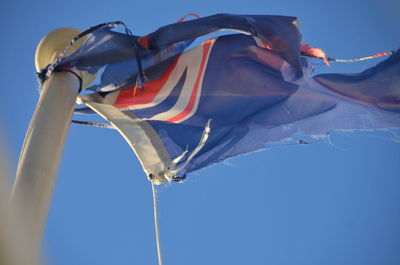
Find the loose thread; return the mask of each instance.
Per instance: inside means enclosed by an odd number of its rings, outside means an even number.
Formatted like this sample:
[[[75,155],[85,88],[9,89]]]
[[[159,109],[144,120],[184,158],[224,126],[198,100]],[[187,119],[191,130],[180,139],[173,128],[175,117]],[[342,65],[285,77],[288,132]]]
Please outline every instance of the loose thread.
[[[328,60],[326,61],[341,62],[355,62],[367,60],[376,58],[393,54],[397,51],[386,51],[388,52],[383,52],[373,55],[359,58],[349,59],[340,59],[328,57],[326,58],[319,57],[306,52],[301,52],[301,55],[313,58],[325,60],[324,59]]]

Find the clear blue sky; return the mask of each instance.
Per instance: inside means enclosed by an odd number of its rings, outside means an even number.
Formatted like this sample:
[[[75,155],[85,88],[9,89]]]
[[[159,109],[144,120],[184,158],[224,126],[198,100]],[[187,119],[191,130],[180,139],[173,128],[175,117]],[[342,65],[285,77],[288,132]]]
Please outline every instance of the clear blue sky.
[[[165,265],[201,265],[205,264],[258,265],[262,264],[281,265],[400,265],[400,144],[390,139],[396,135],[391,132],[359,133],[334,133],[330,139],[303,146],[282,146],[233,159],[190,175],[183,184],[165,185],[159,188],[159,205],[162,250]],[[191,12],[204,16],[222,12],[242,14],[279,14],[299,17],[305,42],[324,49],[331,57],[346,58],[358,57],[399,48],[400,44],[399,16],[400,4],[397,0],[279,1],[180,1],[43,1],[2,0],[0,4],[1,40],[1,86],[0,122],[9,148],[11,169],[15,170],[22,142],[38,98],[36,79],[34,73],[34,53],[37,44],[44,35],[55,28],[69,26],[83,29],[105,21],[122,20],[138,35],[144,35]],[[151,188],[134,154],[116,131],[72,125],[70,130],[59,174],[45,237],[45,253],[51,265],[111,265],[156,264]],[[376,60],[352,65],[335,65],[327,69],[322,65],[317,67],[319,72],[338,72],[361,71],[375,64]]]

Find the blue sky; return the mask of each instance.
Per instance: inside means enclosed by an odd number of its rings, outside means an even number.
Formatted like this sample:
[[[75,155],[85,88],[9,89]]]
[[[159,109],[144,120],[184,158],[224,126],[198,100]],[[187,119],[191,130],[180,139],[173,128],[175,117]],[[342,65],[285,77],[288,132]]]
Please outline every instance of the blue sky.
[[[400,173],[400,145],[392,132],[359,133],[339,133],[333,133],[329,141],[322,141],[303,146],[282,146],[236,158],[190,175],[183,184],[164,185],[159,188],[159,207],[162,250],[165,264],[183,265],[218,264],[328,265],[333,264],[394,265],[400,263]],[[399,16],[400,4],[397,0],[371,1],[264,1],[250,0],[238,2],[232,1],[134,1],[15,1],[3,0],[0,4],[0,21],[3,26],[0,47],[2,51],[0,96],[4,99],[0,107],[1,129],[9,149],[11,169],[15,170],[19,152],[27,128],[38,99],[34,65],[34,53],[37,44],[44,35],[54,29],[67,26],[84,29],[105,21],[123,20],[136,35],[144,35],[191,12],[204,16],[222,12],[241,14],[279,14],[299,17],[305,42],[324,49],[329,56],[341,58],[359,57],[398,48],[400,43]],[[156,264],[151,188],[132,151],[116,131],[72,125],[70,130],[56,186],[45,237],[45,252],[50,265],[101,265]],[[354,72],[366,69],[380,60],[347,65],[317,66],[317,72]]]

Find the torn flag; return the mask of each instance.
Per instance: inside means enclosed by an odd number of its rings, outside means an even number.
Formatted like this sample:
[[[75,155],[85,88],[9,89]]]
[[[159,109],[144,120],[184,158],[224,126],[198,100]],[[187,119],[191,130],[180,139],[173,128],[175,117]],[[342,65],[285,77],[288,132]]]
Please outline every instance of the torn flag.
[[[280,16],[255,16],[220,14],[212,16],[169,25],[143,37],[114,32],[111,28],[101,28],[90,34],[84,44],[72,55],[64,58],[57,67],[58,71],[74,68],[94,73],[99,71],[99,81],[88,88],[94,93],[80,96],[80,100],[88,107],[110,122],[125,138],[137,155],[147,175],[156,183],[180,180],[188,173],[234,156],[262,149],[269,145],[300,137],[309,137],[326,134],[334,130],[365,130],[400,128],[400,56],[398,52],[376,66],[358,74],[327,74],[311,76],[311,67],[307,58],[300,56],[301,39],[296,18]],[[214,37],[188,50],[195,38],[222,29],[234,30],[241,33]],[[147,78],[143,86],[139,81],[140,67]]]

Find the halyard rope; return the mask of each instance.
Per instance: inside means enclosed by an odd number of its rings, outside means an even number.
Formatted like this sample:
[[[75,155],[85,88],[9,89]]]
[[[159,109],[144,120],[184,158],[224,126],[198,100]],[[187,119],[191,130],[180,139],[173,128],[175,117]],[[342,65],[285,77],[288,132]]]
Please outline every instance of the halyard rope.
[[[113,126],[110,124],[95,122],[86,121],[76,120],[71,120],[71,123],[76,124],[82,125],[95,127],[102,128],[115,129],[114,126]]]
[[[158,223],[158,219],[157,200],[157,193],[155,185],[153,181],[151,181],[153,197],[153,201],[154,217],[155,230],[156,234],[157,253],[158,257],[158,261],[159,265],[162,265],[162,260],[160,242],[159,227]]]

